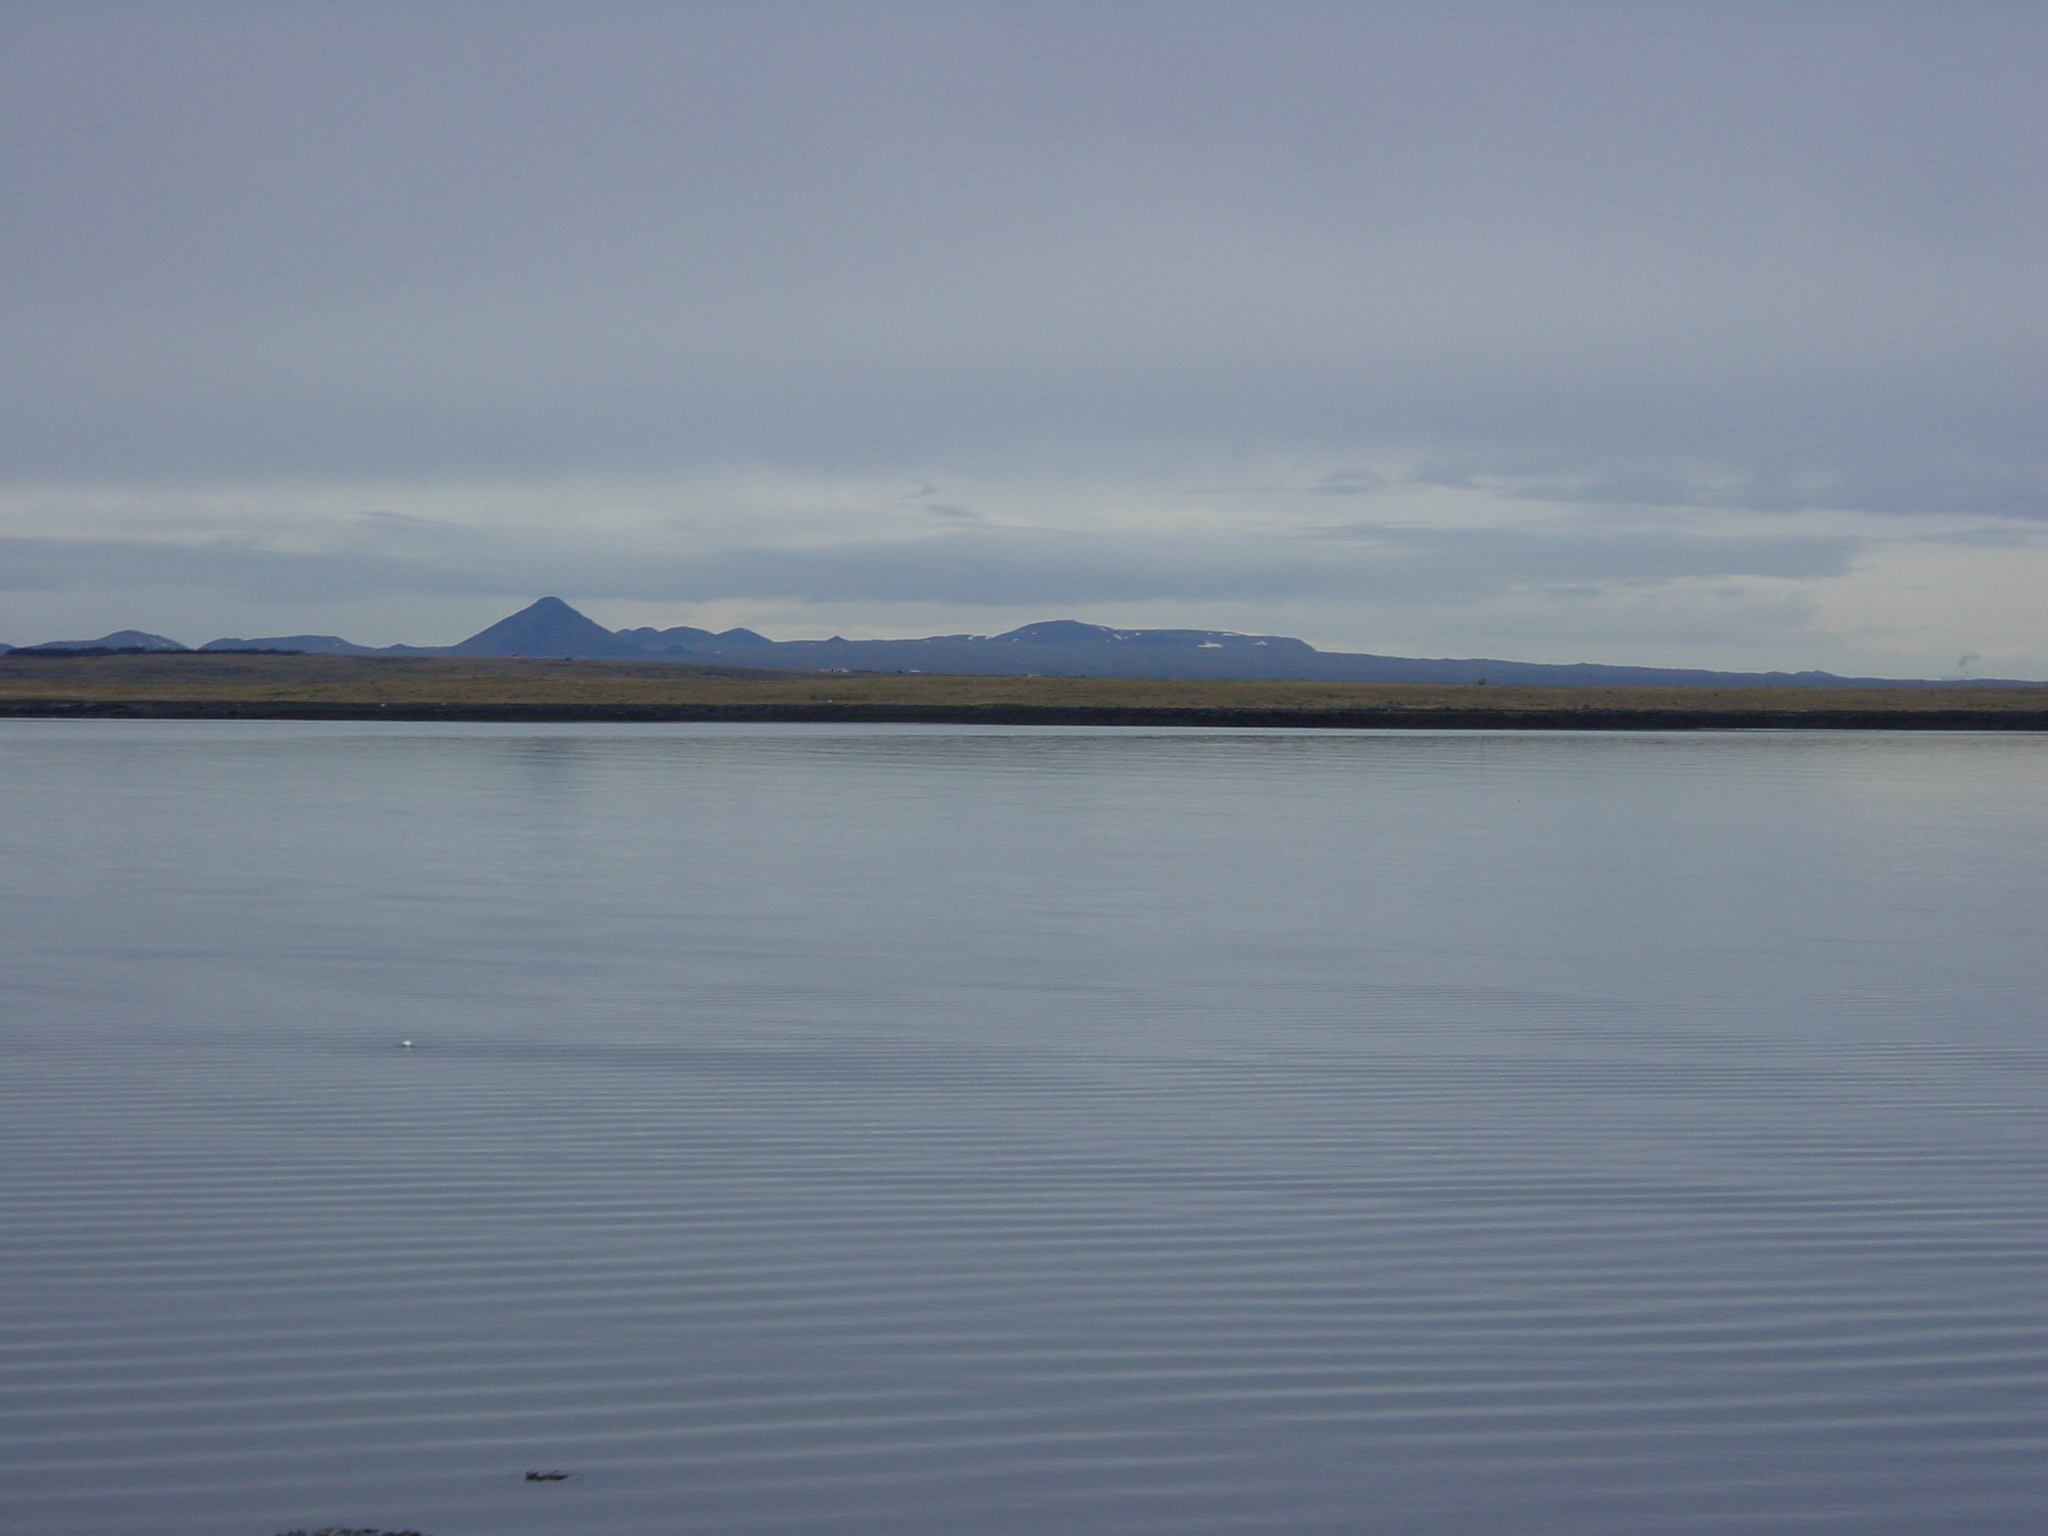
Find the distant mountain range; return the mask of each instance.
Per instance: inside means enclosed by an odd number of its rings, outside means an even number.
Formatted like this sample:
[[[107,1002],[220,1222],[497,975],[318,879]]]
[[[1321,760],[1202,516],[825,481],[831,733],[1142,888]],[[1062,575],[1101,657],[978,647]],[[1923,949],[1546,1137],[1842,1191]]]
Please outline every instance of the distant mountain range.
[[[373,656],[515,656],[675,663],[781,670],[1130,678],[1251,679],[1518,685],[1687,686],[1957,686],[1959,681],[1846,677],[1820,671],[1748,673],[1594,664],[1555,665],[1486,658],[1430,659],[1319,651],[1300,639],[1219,631],[1120,629],[1068,620],[1038,622],[995,636],[952,635],[896,640],[772,641],[746,628],[714,633],[686,626],[608,631],[557,597],[546,597],[451,647],[365,647],[336,636],[304,635],[210,640],[200,651],[276,651]],[[125,629],[93,640],[47,642],[13,654],[190,650],[163,636]],[[1967,679],[1973,685],[2010,682],[1998,679]]]

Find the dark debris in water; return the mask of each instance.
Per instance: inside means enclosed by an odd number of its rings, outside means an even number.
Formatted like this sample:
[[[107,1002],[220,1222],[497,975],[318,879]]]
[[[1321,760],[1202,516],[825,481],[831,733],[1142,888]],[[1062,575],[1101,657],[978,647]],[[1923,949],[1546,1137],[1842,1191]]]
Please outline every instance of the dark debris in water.
[[[424,1536],[416,1530],[391,1531],[375,1528],[348,1528],[325,1527],[315,1530],[297,1530],[279,1533],[279,1536]]]
[[[576,1474],[559,1470],[529,1470],[524,1473],[524,1479],[529,1482],[560,1482],[569,1480]]]

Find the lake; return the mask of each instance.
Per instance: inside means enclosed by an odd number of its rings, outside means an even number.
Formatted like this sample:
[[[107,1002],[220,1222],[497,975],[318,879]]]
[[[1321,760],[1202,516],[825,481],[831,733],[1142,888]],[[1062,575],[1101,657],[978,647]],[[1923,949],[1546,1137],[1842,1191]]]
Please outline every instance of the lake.
[[[2048,1047],[2041,1004],[2048,860],[2048,740],[2024,735],[1345,733],[885,727],[557,726],[0,722],[4,915],[0,977],[0,1524],[13,1536],[256,1536],[335,1525],[456,1536],[1112,1536],[1133,1532],[1564,1536],[1657,1532],[2005,1535],[2048,1525]]]

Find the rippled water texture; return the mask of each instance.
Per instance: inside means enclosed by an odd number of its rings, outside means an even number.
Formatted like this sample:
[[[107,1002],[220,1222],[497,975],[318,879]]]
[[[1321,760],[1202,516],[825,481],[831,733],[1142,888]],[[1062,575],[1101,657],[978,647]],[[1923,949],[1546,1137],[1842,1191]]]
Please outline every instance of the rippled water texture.
[[[2023,1533],[2048,1527],[2042,972],[2048,740],[1962,736],[1322,734],[807,728],[572,728],[11,722],[0,727],[5,819],[0,1525],[12,1536],[254,1536],[334,1524],[477,1536],[1267,1533]]]

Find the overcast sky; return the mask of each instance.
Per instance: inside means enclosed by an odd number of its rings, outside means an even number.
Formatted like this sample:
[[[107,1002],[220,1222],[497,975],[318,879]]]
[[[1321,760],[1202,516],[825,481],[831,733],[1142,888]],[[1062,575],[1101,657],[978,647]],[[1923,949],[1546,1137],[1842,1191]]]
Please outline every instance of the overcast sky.
[[[745,624],[778,637],[989,632],[1049,617],[1293,633],[1327,649],[1912,675],[2048,676],[2048,90],[2048,8],[2035,4],[1121,4],[111,4],[0,4],[0,639],[19,644],[140,626],[182,639],[334,631],[366,643],[447,643],[547,592],[610,624]]]

